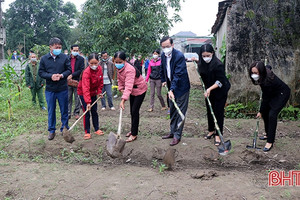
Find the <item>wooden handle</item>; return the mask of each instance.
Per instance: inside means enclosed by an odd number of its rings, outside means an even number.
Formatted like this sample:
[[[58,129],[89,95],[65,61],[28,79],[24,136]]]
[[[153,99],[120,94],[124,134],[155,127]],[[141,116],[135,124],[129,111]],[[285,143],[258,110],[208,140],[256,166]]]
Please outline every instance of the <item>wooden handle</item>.
[[[171,101],[172,101],[180,116],[182,120],[182,122],[185,118],[185,117],[178,106],[174,99],[171,99]],[[169,91],[166,85],[165,86],[166,89],[169,93]]]
[[[69,129],[70,132],[74,127],[83,117],[86,113],[90,111],[91,110],[86,110],[74,123]],[[95,100],[91,106],[92,108],[93,104],[94,106],[96,102],[100,99],[101,99],[101,96],[99,97]],[[105,95],[106,94],[106,90],[105,92],[101,95]]]
[[[122,115],[122,110],[124,109],[120,108],[120,112],[119,121],[117,135],[118,139],[119,138],[121,134],[121,129]]]

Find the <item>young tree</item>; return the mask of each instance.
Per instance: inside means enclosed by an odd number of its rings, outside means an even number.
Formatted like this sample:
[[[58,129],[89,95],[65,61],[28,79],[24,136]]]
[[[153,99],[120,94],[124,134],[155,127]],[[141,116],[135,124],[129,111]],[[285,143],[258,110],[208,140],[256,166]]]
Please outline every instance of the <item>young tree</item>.
[[[15,0],[10,6],[6,13],[4,14],[5,20],[5,25],[7,33],[7,49],[14,49],[20,44],[24,45],[24,38],[25,36],[26,52],[36,44],[43,45],[47,45],[50,38],[55,36],[61,38],[65,45],[68,47],[71,44],[68,44],[68,38],[71,31],[70,26],[74,25],[74,19],[77,12],[75,4],[69,2],[63,5],[63,0],[53,0],[49,1],[39,0]]]
[[[145,54],[150,52],[159,46],[158,42],[162,35],[166,35],[173,23],[179,21],[180,19],[179,15],[177,14],[180,9],[180,0],[112,0],[108,1],[104,0],[87,0],[84,5],[82,14],[80,19],[79,26],[81,30],[81,35],[80,39],[82,48],[88,52],[106,50],[112,53],[118,50],[124,50],[128,53],[135,53],[137,52]],[[175,12],[171,19],[168,16],[168,10],[172,8]]]

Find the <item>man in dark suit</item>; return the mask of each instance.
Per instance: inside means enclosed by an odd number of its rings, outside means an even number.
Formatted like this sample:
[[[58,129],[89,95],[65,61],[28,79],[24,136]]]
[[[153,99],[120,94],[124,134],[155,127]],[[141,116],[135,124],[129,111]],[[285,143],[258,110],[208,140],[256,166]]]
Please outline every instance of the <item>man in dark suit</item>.
[[[174,99],[181,111],[185,115],[187,110],[189,98],[190,83],[187,70],[185,59],[184,55],[179,51],[175,49],[172,38],[168,36],[166,36],[161,39],[160,44],[163,51],[161,58],[161,79],[163,86],[167,85],[169,91],[168,95],[170,99]],[[181,139],[183,127],[184,125],[178,128],[178,124],[182,121],[180,116],[171,100],[170,101],[170,120],[171,118],[170,126],[171,132],[167,135],[162,137],[163,139],[174,138],[170,144],[172,146],[173,146],[179,143]]]
[[[75,44],[71,46],[70,62],[71,64],[72,74],[67,77],[68,80],[72,80],[71,79],[79,82],[79,78],[81,73],[84,69],[84,58],[79,55],[79,46]],[[73,85],[69,85],[68,88],[68,117],[70,120],[72,112],[73,94],[74,96],[75,103],[74,114],[76,121],[79,117],[80,109],[80,101],[78,97],[77,91],[77,87],[76,87]]]
[[[62,46],[62,41],[58,38],[52,38],[49,43],[50,52],[42,57],[40,61],[39,76],[42,78],[46,79],[46,86],[45,93],[47,105],[48,113],[48,129],[49,133],[48,140],[53,140],[55,136],[56,124],[56,101],[57,99],[59,104],[61,115],[61,126],[60,131],[62,132],[64,127],[68,128],[68,91],[67,78],[71,73],[71,68],[70,61],[69,57],[61,52]]]

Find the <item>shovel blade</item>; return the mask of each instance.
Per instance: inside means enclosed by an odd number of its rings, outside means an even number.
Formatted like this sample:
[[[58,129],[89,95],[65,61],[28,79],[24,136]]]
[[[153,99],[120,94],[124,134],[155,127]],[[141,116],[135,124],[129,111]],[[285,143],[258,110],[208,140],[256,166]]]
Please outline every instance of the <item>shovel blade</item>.
[[[231,141],[229,140],[225,141],[227,142],[223,142],[225,143],[218,146],[219,154],[222,155],[227,155],[231,149]]]
[[[247,145],[246,148],[249,149],[258,149],[258,150],[262,148],[257,147],[256,144],[256,139],[253,139],[253,145]]]
[[[110,157],[114,158],[121,157],[126,143],[126,141],[120,138],[118,138],[118,136],[112,132],[110,132],[108,137],[107,144],[107,152]]]
[[[69,143],[73,143],[75,140],[75,138],[70,134],[69,130],[65,127],[64,126],[63,133],[63,137],[65,141]]]

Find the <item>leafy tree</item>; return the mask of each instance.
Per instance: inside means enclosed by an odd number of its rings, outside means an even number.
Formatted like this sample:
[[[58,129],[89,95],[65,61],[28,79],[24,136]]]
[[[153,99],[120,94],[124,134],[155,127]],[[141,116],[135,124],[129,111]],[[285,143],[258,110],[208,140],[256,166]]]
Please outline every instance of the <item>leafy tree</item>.
[[[4,15],[5,20],[4,23],[6,28],[7,34],[7,49],[16,49],[20,44],[24,46],[24,37],[25,35],[26,53],[36,44],[43,45],[47,45],[51,37],[57,37],[61,38],[65,46],[69,46],[68,38],[71,32],[70,26],[74,25],[74,18],[77,12],[75,4],[69,2],[63,5],[63,0],[52,0],[48,1],[40,0],[16,0],[10,4],[10,7]]]
[[[127,53],[140,53],[145,54],[150,52],[159,46],[158,42],[162,35],[167,35],[168,31],[173,23],[181,20],[178,14],[177,14],[180,9],[180,0],[112,0],[108,1],[104,0],[87,0],[83,7],[83,11],[79,22],[79,26],[81,30],[81,36],[80,38],[81,46],[86,52],[106,50],[111,53],[112,53],[118,50],[126,50]],[[168,10],[172,8],[175,12],[172,18],[168,18]]]

